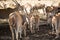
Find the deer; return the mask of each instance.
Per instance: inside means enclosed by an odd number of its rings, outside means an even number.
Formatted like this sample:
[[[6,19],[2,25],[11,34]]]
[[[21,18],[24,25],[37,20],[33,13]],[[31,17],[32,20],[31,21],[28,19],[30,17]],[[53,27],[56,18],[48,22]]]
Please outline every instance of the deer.
[[[19,6],[21,5],[15,0],[12,0],[16,3],[17,9],[17,10],[9,14],[9,24],[12,35],[12,40],[16,40],[14,39],[18,40],[19,35],[17,34],[20,34],[20,38],[22,38],[22,32],[23,30],[25,37],[26,35],[26,16],[22,14],[23,12],[21,11],[23,11],[21,7],[23,6]]]

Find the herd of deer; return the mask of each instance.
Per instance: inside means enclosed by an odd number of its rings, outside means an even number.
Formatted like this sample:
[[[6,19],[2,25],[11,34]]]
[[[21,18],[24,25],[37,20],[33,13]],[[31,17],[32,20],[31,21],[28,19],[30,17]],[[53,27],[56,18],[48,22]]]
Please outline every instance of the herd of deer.
[[[35,29],[37,29],[37,31],[39,31],[40,19],[39,15],[34,15],[33,13],[34,13],[34,11],[40,8],[40,9],[43,8],[45,5],[42,6],[39,6],[39,7],[34,7],[31,9],[29,14],[27,14],[28,13],[26,9],[27,9],[21,6],[16,0],[13,0],[16,4],[17,7],[13,12],[9,14],[9,26],[10,26],[10,29],[12,34],[12,40],[15,40],[15,39],[18,40],[18,38],[20,36],[20,38],[22,38],[22,34],[24,34],[24,36],[27,36],[27,32],[26,31],[27,31],[27,27],[30,29],[31,33],[35,33]],[[59,36],[59,27],[60,25],[59,24],[60,24],[60,21],[59,20],[60,20],[59,16],[60,17],[60,13],[59,12],[56,12],[56,10],[59,10],[53,7],[53,8],[52,7],[47,7],[45,8],[46,9],[46,13],[45,14],[47,14],[47,19],[50,20],[50,24],[52,24],[52,33],[54,33],[55,34],[56,33],[57,36],[56,37],[58,37]],[[56,10],[55,10],[56,9]],[[28,25],[28,26],[27,26]]]

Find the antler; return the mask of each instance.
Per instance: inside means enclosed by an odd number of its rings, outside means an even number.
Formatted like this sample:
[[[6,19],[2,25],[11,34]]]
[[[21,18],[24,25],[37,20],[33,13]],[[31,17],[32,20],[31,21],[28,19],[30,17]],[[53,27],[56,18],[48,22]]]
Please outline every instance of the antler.
[[[17,4],[20,4],[15,0],[11,0]]]
[[[24,8],[15,0],[11,0],[16,3],[16,7],[18,10],[22,10]]]
[[[16,0],[11,0],[16,3],[17,6],[20,5]]]

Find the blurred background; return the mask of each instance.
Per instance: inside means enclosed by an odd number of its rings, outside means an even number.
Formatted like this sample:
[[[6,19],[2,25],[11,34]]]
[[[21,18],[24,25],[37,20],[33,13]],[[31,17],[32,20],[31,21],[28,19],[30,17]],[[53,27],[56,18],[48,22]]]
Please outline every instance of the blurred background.
[[[11,0],[0,0],[0,40],[11,40],[11,33],[8,22],[9,14],[14,10],[12,9],[16,8],[16,4]],[[57,35],[52,35],[48,34],[50,35],[47,34],[52,30],[48,27],[50,26],[47,26],[46,21],[47,23],[46,19],[47,21],[47,16],[43,14],[45,13],[42,11],[43,12],[39,11],[42,13],[38,14],[39,15],[41,19],[44,19],[40,21],[42,22],[41,23],[45,25],[41,25],[40,27],[40,31],[35,33],[36,34],[31,35],[33,34],[29,34],[30,33],[28,29],[28,33],[27,35],[29,36],[25,37],[27,38],[23,37],[23,40],[56,40],[53,38]],[[43,4],[41,5],[45,4],[45,6],[49,6],[60,7],[60,0],[17,0],[17,1],[20,5],[26,7],[24,8],[28,8],[31,7],[26,5],[30,4],[31,6],[32,8],[33,6]],[[60,40],[60,38],[56,39],[59,40]],[[45,23],[46,24],[44,24],[44,23]]]

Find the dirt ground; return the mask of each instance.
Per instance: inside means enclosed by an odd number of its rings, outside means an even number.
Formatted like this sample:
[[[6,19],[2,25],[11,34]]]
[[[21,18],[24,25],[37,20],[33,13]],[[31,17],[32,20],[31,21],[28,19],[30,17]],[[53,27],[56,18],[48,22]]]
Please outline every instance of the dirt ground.
[[[51,33],[51,28],[49,26],[45,25],[40,25],[42,26],[39,26],[40,31],[38,32],[37,30],[36,33],[32,34],[31,34],[29,30],[27,30],[27,37],[23,37],[22,40],[60,40],[60,37],[56,39],[55,38],[56,35],[49,34],[50,31]],[[11,40],[11,33],[9,29],[9,26],[7,25],[2,25],[4,26],[0,26],[0,40]]]

